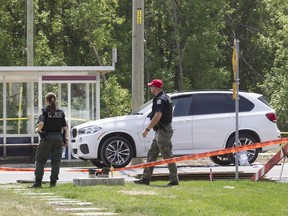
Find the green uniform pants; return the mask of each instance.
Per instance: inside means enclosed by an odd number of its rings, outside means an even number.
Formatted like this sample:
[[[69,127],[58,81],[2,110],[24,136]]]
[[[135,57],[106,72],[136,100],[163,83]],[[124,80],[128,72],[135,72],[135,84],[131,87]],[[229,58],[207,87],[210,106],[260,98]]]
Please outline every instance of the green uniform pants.
[[[173,130],[171,125],[169,125],[165,128],[160,129],[155,133],[155,137],[152,142],[147,155],[147,162],[149,162],[156,161],[158,156],[160,152],[163,158],[164,159],[173,158],[172,147],[171,139],[173,135]],[[167,165],[170,173],[169,180],[170,178],[170,182],[178,182],[179,180],[178,178],[177,167],[175,163],[172,163]],[[153,173],[154,167],[146,167],[144,170],[143,174],[143,178],[146,178],[150,180]]]
[[[58,179],[58,174],[59,176],[61,158],[62,150],[62,138],[60,134],[56,134],[50,135],[50,134],[45,138],[41,139],[39,145],[36,150],[36,167],[35,174],[36,182],[41,182],[43,178],[44,172],[44,167],[48,159],[50,152],[51,154],[51,171],[50,182],[56,182]]]

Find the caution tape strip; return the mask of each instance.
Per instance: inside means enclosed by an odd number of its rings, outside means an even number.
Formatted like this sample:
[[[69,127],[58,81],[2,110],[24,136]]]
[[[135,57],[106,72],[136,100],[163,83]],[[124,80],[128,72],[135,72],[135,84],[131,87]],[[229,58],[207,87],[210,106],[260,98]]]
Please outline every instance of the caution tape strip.
[[[35,170],[35,168],[21,168],[5,167],[0,167],[0,171],[16,171],[21,172],[19,171],[24,172],[34,172]],[[47,172],[51,170],[52,169],[44,169],[44,172]]]
[[[269,141],[256,143],[248,145],[233,147],[214,151],[197,154],[194,154],[177,157],[150,162],[135,165],[126,167],[119,168],[115,168],[111,167],[110,169],[112,173],[116,171],[133,169],[149,167],[160,165],[173,163],[199,159],[201,158],[215,156],[232,153],[248,150],[260,148],[288,142],[288,138],[284,138],[280,139],[274,140]],[[35,171],[35,168],[16,168],[4,167],[0,167],[0,171]],[[77,169],[75,170],[71,170],[69,171],[80,172],[87,172],[90,170],[88,169]],[[44,171],[50,171],[49,169],[45,169]],[[101,170],[96,170],[96,172],[101,172]]]
[[[220,155],[233,153],[248,150],[260,148],[288,142],[288,138],[284,138],[280,139],[268,141],[256,143],[251,144],[247,145],[228,148],[214,151],[197,154],[185,155],[186,156],[175,157],[167,159],[157,160],[159,161],[148,162],[143,164],[139,164],[126,167],[118,168],[114,168],[114,171],[126,170],[133,169],[149,167],[160,165],[173,163],[186,161],[190,160],[194,160],[206,157],[216,156]]]

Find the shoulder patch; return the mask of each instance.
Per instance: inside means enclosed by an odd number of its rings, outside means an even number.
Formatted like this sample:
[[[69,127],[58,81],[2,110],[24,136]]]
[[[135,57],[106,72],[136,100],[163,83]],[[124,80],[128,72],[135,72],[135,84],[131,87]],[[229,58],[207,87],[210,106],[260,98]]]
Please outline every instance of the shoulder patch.
[[[161,104],[161,99],[158,99],[157,101],[157,105]]]

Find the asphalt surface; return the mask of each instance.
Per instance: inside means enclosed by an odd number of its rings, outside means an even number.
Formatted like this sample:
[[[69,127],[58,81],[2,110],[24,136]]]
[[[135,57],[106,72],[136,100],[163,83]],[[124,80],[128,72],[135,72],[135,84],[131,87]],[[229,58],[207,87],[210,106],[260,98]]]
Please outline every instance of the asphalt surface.
[[[14,183],[21,182],[32,182],[34,178],[34,164],[4,164],[0,166],[0,184]],[[221,166],[212,165],[208,166],[178,166],[178,170],[179,174],[183,174],[197,175],[201,173],[203,179],[209,180],[210,174],[211,172],[215,174],[224,173],[229,173],[231,179],[235,179],[234,175],[236,171],[235,166],[227,166],[223,167]],[[61,183],[72,183],[74,178],[88,178],[89,172],[88,173],[89,168],[96,168],[94,167],[81,167],[75,166],[73,167],[61,167],[58,182]],[[284,164],[282,160],[276,165],[267,173],[265,175],[265,179],[270,180],[288,183],[288,162],[287,158]],[[125,182],[133,181],[137,175],[142,174],[143,169],[135,169],[131,170],[117,171],[112,174],[116,177],[121,177],[125,179]],[[258,172],[258,170],[262,168],[264,164],[254,164],[249,166],[238,166],[238,174],[247,173],[252,174]],[[169,171],[168,172],[167,166],[162,166],[154,168],[154,174],[159,175],[168,175]],[[50,169],[48,166],[45,170],[43,181],[45,182],[49,182],[50,173]],[[195,180],[195,178],[191,177],[191,180]],[[168,176],[167,179],[168,182]]]

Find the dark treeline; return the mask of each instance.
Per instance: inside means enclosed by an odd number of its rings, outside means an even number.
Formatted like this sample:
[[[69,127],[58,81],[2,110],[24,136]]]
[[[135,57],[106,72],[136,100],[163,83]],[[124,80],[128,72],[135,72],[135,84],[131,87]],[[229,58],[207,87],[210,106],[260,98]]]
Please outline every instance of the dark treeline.
[[[278,123],[282,131],[287,131],[288,87],[288,74],[286,70],[288,63],[288,2],[279,0],[240,0],[213,0],[209,1],[197,0],[145,0],[145,83],[154,78],[159,77],[163,78],[166,85],[166,91],[196,90],[209,89],[230,89],[232,85],[233,74],[232,65],[232,54],[234,37],[240,40],[240,89],[264,94],[278,114]],[[122,111],[126,112],[130,106],[129,95],[131,88],[132,12],[132,0],[83,0],[79,1],[73,0],[34,0],[35,32],[34,44],[35,50],[34,66],[56,66],[66,65],[73,66],[102,65],[112,65],[111,51],[114,46],[118,48],[118,60],[115,73],[108,74],[106,88],[111,88],[109,92],[121,96],[113,95],[123,107]],[[0,66],[26,66],[26,1],[12,0],[7,1],[1,0],[0,17]],[[103,115],[120,115],[121,111],[116,113],[112,111],[115,104],[105,107],[112,107],[111,111]],[[108,106],[110,100],[103,98],[104,103]]]

